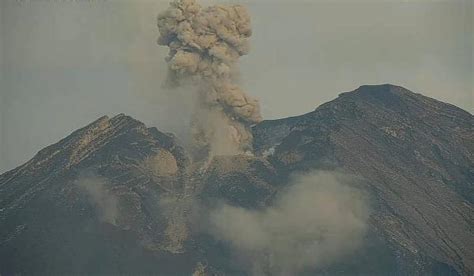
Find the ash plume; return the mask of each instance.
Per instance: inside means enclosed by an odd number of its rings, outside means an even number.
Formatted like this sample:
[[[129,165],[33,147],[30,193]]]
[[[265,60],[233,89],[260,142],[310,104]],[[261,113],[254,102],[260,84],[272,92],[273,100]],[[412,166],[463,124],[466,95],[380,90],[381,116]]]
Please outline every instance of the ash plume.
[[[261,121],[260,108],[257,100],[247,95],[236,83],[238,73],[237,64],[239,57],[248,53],[249,49],[249,39],[251,35],[250,17],[246,9],[239,5],[217,5],[203,8],[194,0],[176,0],[170,3],[170,7],[158,16],[158,26],[160,34],[157,44],[169,46],[169,53],[166,59],[169,71],[167,84],[173,87],[191,85],[196,90],[197,96],[196,110],[192,121],[193,141],[195,149],[208,155],[223,155],[243,153],[251,150],[252,135],[250,131],[250,126]]]

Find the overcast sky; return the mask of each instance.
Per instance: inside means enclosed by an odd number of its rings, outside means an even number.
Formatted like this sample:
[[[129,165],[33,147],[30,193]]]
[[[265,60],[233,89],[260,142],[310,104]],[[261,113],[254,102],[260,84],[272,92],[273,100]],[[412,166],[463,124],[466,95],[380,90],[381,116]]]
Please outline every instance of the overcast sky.
[[[185,114],[176,113],[161,85],[166,73],[166,48],[157,46],[156,14],[167,6],[168,1],[116,1],[109,0],[69,1],[45,0],[27,1],[0,0],[0,173],[22,164],[44,147],[55,142],[103,115],[128,114],[163,131],[178,131]],[[254,29],[251,53],[241,59],[242,83],[246,90],[261,101],[264,119],[270,119],[306,113],[343,92],[353,90],[363,84],[392,83],[461,107],[472,113],[474,107],[473,48],[473,5],[471,0],[430,1],[426,0],[406,1],[297,1],[254,0],[242,2],[250,9]]]

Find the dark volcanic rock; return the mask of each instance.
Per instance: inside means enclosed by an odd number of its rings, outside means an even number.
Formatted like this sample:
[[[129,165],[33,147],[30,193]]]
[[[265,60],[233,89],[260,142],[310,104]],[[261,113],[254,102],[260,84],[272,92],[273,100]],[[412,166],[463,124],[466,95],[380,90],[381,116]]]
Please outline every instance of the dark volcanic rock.
[[[213,159],[207,170],[205,179],[203,181],[204,185],[202,195],[212,201],[216,199],[223,199],[228,203],[237,206],[249,208],[257,208],[266,206],[268,202],[278,189],[274,185],[278,183],[277,174],[274,168],[268,161],[263,158],[241,155],[235,156],[218,156]]]
[[[233,262],[231,253],[226,245],[194,229],[189,217],[195,212],[195,200],[202,200],[203,206],[223,202],[247,208],[261,208],[271,204],[273,196],[285,185],[290,174],[301,171],[337,169],[360,177],[361,183],[370,194],[373,212],[370,221],[370,229],[364,244],[354,255],[331,266],[306,273],[327,275],[382,274],[472,275],[474,271],[474,156],[474,119],[472,115],[458,108],[391,85],[363,86],[352,92],[345,93],[305,115],[260,123],[253,128],[255,156],[217,156],[208,164],[194,163],[173,135],[160,132],[124,115],[111,118],[103,117],[57,143],[42,150],[29,162],[0,176],[0,274],[63,274],[67,273],[134,274],[189,274],[199,270],[215,273],[240,274],[245,272]]]
[[[363,86],[353,92],[343,93],[335,100],[324,104],[311,113],[298,117],[260,123],[254,128],[256,149],[261,152],[273,147],[274,154],[269,158],[279,171],[305,170],[311,168],[340,168],[364,177],[376,198],[377,212],[372,217],[374,227],[390,241],[402,259],[413,259],[416,264],[415,272],[439,274],[437,269],[445,264],[464,274],[474,274],[474,214],[473,210],[474,182],[474,119],[472,115],[454,106],[440,102],[392,85]],[[259,137],[271,136],[273,132],[277,133],[272,140],[270,145],[266,145]]]
[[[163,234],[168,222],[159,204],[160,195],[179,194],[184,190],[181,179],[188,161],[185,152],[176,142],[174,137],[152,128],[146,128],[144,124],[124,115],[119,115],[111,119],[104,117],[77,131],[58,143],[42,150],[31,160],[22,166],[0,176],[0,261],[0,273],[68,274],[73,273],[154,273],[158,271],[164,274],[177,272],[188,273],[195,262],[188,263],[192,256],[182,255],[182,266],[170,265],[169,259],[175,256],[168,250],[159,251],[150,249],[165,247]],[[100,181],[99,198],[114,202],[117,206],[99,206],[78,183],[82,181]],[[115,209],[112,218],[101,219],[102,207]]]

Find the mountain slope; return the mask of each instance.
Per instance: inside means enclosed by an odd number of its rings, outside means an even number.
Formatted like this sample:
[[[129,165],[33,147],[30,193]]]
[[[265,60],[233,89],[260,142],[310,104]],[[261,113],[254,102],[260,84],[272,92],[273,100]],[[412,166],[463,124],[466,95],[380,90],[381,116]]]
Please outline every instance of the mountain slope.
[[[173,136],[160,132],[124,115],[119,115],[111,119],[104,117],[77,131],[61,141],[40,151],[32,160],[20,167],[0,176],[0,207],[0,247],[1,273],[42,273],[47,274],[80,273],[109,273],[154,272],[158,263],[163,273],[177,271],[174,266],[166,270],[168,254],[159,257],[151,248],[164,246],[159,243],[161,231],[166,220],[161,214],[157,200],[159,194],[169,193],[178,194],[183,190],[180,179],[188,161],[183,149],[177,145]]]
[[[337,170],[359,177],[361,185],[369,192],[373,210],[366,242],[357,255],[325,268],[307,273],[336,274],[450,274],[471,275],[474,271],[474,156],[474,119],[472,115],[458,108],[391,85],[363,86],[352,92],[345,93],[305,115],[260,123],[253,128],[255,156],[218,156],[204,166],[191,162],[191,158],[173,135],[160,132],[124,115],[111,118],[104,117],[41,151],[29,162],[0,176],[0,273],[130,273],[189,274],[196,270],[211,273],[246,273],[233,263],[230,249],[224,244],[200,233],[195,227],[196,200],[207,206],[223,201],[235,206],[256,209],[270,205],[276,194],[286,186],[289,176],[297,172],[316,170]]]
[[[255,146],[260,152],[274,147],[272,161],[276,167],[291,171],[316,167],[336,167],[363,176],[378,200],[378,212],[373,217],[374,226],[385,234],[387,238],[407,251],[410,257],[421,258],[425,254],[440,262],[448,264],[470,275],[474,270],[474,240],[473,236],[474,214],[473,210],[474,182],[474,120],[472,115],[458,108],[411,92],[403,88],[389,85],[377,86],[363,86],[353,92],[341,94],[337,99],[321,106],[313,112],[299,117],[266,122],[255,127]],[[265,137],[276,133],[271,144],[265,144]]]

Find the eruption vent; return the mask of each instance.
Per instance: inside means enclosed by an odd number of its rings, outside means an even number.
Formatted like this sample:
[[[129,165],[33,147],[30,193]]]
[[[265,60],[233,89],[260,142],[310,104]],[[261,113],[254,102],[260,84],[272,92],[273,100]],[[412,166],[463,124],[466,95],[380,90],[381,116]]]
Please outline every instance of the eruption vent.
[[[246,95],[236,83],[237,63],[239,57],[248,53],[251,33],[250,18],[246,9],[239,5],[219,5],[203,8],[194,0],[176,0],[170,3],[170,7],[158,16],[158,26],[160,33],[158,44],[170,47],[167,59],[169,70],[168,83],[174,86],[190,84],[196,88],[198,102],[192,124],[194,146],[201,152],[211,156],[243,153],[251,149],[252,135],[250,131],[250,126],[262,120],[261,119],[258,101]]]

